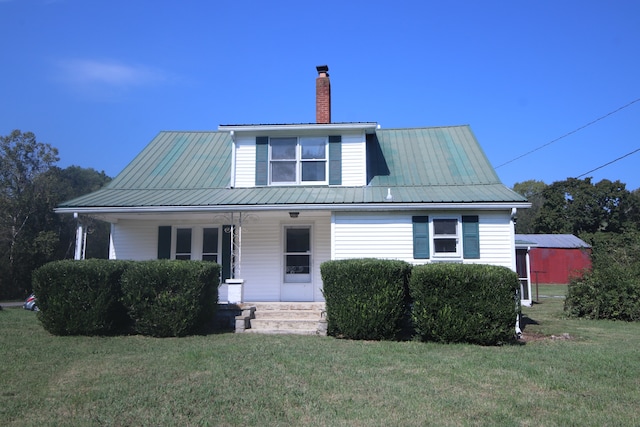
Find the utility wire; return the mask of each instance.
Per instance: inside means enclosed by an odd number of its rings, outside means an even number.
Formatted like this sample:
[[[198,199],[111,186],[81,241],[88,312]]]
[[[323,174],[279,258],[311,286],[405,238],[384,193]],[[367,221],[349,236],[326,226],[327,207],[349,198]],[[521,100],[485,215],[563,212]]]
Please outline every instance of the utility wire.
[[[635,153],[640,151],[640,147],[624,155],[606,163],[580,175],[575,178],[580,178],[593,172],[603,168],[618,161]]]
[[[520,159],[544,148],[556,142],[582,130],[612,115],[640,101],[640,98],[638,98],[600,117],[595,119],[584,125],[557,138],[532,150],[521,155],[497,166],[494,168],[496,169],[516,161]],[[623,156],[624,157],[634,153],[633,152]],[[604,165],[594,170],[607,166]],[[611,162],[619,160],[617,159]],[[590,171],[586,173],[593,172]]]

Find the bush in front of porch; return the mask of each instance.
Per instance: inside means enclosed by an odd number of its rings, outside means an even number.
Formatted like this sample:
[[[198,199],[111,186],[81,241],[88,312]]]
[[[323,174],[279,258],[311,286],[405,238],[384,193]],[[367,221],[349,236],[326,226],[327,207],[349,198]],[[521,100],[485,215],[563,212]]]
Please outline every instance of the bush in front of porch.
[[[411,265],[403,261],[363,258],[359,259],[336,260],[324,262],[321,266],[323,289],[326,304],[329,335],[351,339],[363,339],[376,340],[397,339],[405,324],[408,304],[408,283],[411,272]]]
[[[221,266],[212,262],[196,261],[153,260],[133,263],[125,272],[122,277],[123,301],[133,322],[134,331],[141,334],[159,337],[184,336],[196,333],[213,317],[217,307],[218,293],[217,285]]]
[[[200,261],[178,261],[162,260],[140,261],[97,260],[57,261],[43,265],[33,273],[33,286],[40,310],[38,316],[45,329],[54,335],[104,335],[127,334],[133,331],[140,334],[159,337],[188,335],[197,333],[211,322],[217,308],[219,275],[221,267],[216,263]]]
[[[445,343],[461,342],[485,345],[494,345],[512,342],[515,338],[514,328],[517,314],[520,312],[519,283],[517,274],[508,268],[494,265],[433,263],[413,267],[409,288],[412,300],[412,318],[418,338],[424,341],[433,341]]]

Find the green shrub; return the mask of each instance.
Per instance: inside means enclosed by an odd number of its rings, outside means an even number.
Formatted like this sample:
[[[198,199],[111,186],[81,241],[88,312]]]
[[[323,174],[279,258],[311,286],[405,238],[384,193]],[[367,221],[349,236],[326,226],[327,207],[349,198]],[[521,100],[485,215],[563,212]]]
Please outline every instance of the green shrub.
[[[486,265],[437,263],[413,267],[409,288],[412,300],[412,318],[418,337],[425,341],[433,341],[446,343],[463,342],[487,345],[496,345],[514,340],[516,316],[520,307],[518,278],[516,273],[504,267]]]
[[[321,265],[323,288],[326,305],[329,334],[351,339],[397,339],[407,317],[408,280],[411,273],[411,265],[403,261],[370,259],[351,259],[325,262]]]
[[[580,236],[592,245],[593,253],[592,257],[593,265],[592,271],[572,280],[569,286],[565,302],[565,312],[571,317],[583,317],[593,319],[607,319],[629,321],[640,321],[640,232],[630,230],[620,234],[602,232]]]
[[[134,329],[137,333],[158,337],[183,336],[195,333],[213,318],[217,306],[220,265],[214,263],[198,261],[154,260],[133,263],[122,277],[123,300],[134,323]]]
[[[640,321],[640,271],[613,264],[605,268],[601,268],[590,273],[586,273],[582,278],[573,279],[568,288],[564,308],[568,315],[574,317],[583,317],[593,319],[605,319],[629,321]]]
[[[67,260],[48,263],[33,272],[33,288],[38,300],[37,304],[40,310],[38,316],[47,332],[58,335],[102,335],[118,333],[127,328],[129,321],[126,311],[120,301],[121,295],[120,278],[129,263],[125,261],[93,260],[78,261]]]

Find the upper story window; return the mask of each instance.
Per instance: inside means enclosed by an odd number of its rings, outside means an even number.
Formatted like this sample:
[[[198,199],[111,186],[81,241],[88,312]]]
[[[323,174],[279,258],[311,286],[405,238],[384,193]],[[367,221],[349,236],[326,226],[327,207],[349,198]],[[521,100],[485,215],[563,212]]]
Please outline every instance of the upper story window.
[[[326,184],[328,163],[327,158],[327,137],[286,137],[284,138],[270,138],[270,152],[269,163],[271,184],[290,184],[313,183]]]

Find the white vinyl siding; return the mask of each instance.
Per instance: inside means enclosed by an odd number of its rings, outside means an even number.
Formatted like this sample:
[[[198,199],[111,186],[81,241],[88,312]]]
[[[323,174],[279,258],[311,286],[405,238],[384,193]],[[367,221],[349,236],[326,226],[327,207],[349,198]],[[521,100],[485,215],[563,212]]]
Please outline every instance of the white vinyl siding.
[[[477,263],[499,265],[515,270],[515,251],[514,247],[515,239],[510,211],[502,212],[489,212],[479,215],[480,250],[481,258],[467,261],[471,263]]]
[[[415,264],[420,264],[433,261],[433,259],[413,259],[412,215],[425,215],[431,218],[448,217],[454,215],[479,215],[480,258],[460,260],[466,263],[492,264],[513,268],[514,250],[510,212],[459,212],[421,211],[419,212],[385,213],[335,213],[332,223],[332,234],[333,242],[332,259],[343,259],[368,257],[403,260]],[[434,239],[432,230],[429,238]]]
[[[364,134],[356,135],[343,135],[342,140],[342,186],[361,186],[366,185],[366,143]]]
[[[334,239],[332,259],[367,258],[399,259],[409,262],[413,262],[412,233],[411,215],[387,213],[336,213],[334,217],[332,234]]]
[[[239,138],[236,142],[235,161],[235,187],[255,187],[255,175],[256,149],[255,138]]]
[[[159,223],[143,221],[120,220],[117,224],[112,224],[112,228],[110,255],[110,259],[139,260],[149,260],[157,258],[158,234],[158,227]]]

